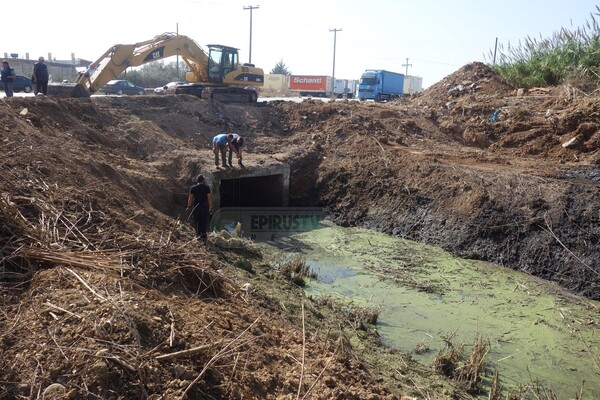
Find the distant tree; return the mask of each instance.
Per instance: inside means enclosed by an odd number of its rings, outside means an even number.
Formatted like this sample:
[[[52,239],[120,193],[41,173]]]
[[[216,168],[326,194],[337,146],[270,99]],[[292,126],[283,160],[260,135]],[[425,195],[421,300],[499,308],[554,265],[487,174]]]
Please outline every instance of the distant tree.
[[[128,70],[119,76],[123,79],[126,79],[137,85],[148,88],[156,87],[164,85],[169,82],[174,81],[180,81],[184,80],[185,73],[189,70],[188,66],[182,60],[179,64],[179,75],[177,72],[177,62],[172,62],[166,63],[161,60],[144,64],[141,68]]]
[[[270,74],[274,74],[291,75],[292,73],[288,69],[288,68],[283,61],[284,60],[280,60],[276,65],[270,72]]]

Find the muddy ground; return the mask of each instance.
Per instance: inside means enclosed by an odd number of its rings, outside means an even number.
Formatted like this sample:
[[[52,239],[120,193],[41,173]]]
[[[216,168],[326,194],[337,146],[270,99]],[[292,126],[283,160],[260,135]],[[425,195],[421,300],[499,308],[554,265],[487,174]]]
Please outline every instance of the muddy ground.
[[[257,106],[226,105],[186,96],[101,97],[78,99],[51,97],[3,98],[0,104],[1,197],[0,202],[1,299],[0,316],[0,398],[136,399],[141,398],[338,399],[471,398],[464,388],[411,361],[409,356],[377,347],[376,332],[337,315],[335,308],[311,302],[271,264],[269,258],[250,242],[233,249],[198,244],[186,219],[185,203],[192,176],[214,168],[209,142],[216,133],[235,130],[245,136],[246,168],[286,163],[291,167],[290,205],[326,207],[332,220],[344,226],[362,226],[443,247],[460,256],[486,260],[552,280],[576,294],[600,300],[600,101],[597,93],[586,94],[572,86],[523,93],[511,87],[482,63],[467,65],[414,98],[385,104],[338,101],[271,102]]]

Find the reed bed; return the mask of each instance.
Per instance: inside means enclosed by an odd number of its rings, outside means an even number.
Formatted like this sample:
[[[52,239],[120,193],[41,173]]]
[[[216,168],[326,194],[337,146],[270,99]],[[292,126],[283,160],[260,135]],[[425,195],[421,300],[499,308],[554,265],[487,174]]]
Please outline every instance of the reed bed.
[[[600,82],[600,29],[596,19],[600,14],[600,6],[595,6],[597,11],[590,13],[590,19],[581,27],[571,29],[563,28],[554,32],[551,37],[545,38],[526,37],[515,46],[509,42],[506,46],[499,44],[498,48],[490,51],[486,58],[492,61],[494,70],[515,87],[528,89],[536,87],[556,86],[567,83],[586,91],[596,91]]]

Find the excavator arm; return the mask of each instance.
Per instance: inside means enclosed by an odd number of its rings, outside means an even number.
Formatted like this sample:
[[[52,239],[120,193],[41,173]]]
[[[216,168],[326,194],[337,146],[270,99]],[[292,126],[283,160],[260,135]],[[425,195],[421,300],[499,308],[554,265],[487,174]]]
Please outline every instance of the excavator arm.
[[[236,91],[242,86],[263,86],[264,76],[262,69],[247,64],[239,65],[237,49],[219,45],[210,45],[210,54],[206,53],[196,42],[187,36],[170,33],[165,33],[150,40],[133,44],[120,44],[112,46],[96,61],[91,64],[87,70],[78,77],[73,93],[73,97],[87,97],[98,90],[111,80],[117,79],[119,75],[129,67],[139,66],[146,63],[177,55],[181,57],[191,70],[185,75],[188,82],[223,88],[234,87]]]

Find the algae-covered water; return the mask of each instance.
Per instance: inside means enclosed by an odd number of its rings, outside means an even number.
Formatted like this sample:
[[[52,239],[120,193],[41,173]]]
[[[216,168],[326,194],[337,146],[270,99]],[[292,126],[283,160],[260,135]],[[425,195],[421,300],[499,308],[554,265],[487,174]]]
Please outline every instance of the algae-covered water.
[[[307,284],[306,293],[313,296],[332,295],[342,296],[359,306],[381,307],[376,329],[387,344],[409,354],[424,364],[430,365],[438,351],[444,348],[444,338],[455,332],[452,343],[465,343],[467,352],[477,334],[489,339],[490,351],[486,357],[492,368],[498,368],[502,385],[509,388],[520,384],[539,383],[555,390],[560,399],[574,399],[583,387],[583,399],[600,399],[600,303],[568,294],[553,284],[497,265],[456,258],[441,249],[358,228],[343,228],[327,223],[320,229],[294,235],[295,251],[304,255],[307,262],[319,278]]]

